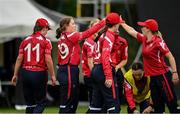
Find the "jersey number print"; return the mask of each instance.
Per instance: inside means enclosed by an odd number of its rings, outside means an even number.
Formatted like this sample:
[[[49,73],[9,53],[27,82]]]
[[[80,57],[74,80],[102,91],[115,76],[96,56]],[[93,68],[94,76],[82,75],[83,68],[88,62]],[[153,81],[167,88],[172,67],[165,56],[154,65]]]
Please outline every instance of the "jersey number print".
[[[33,44],[29,43],[28,44],[24,49],[24,51],[27,51],[27,61],[30,62],[31,60],[31,52],[34,51],[36,51],[36,62],[39,62],[40,60],[40,45],[38,42],[32,49],[32,45]],[[33,51],[31,51],[31,50],[32,50]]]
[[[101,55],[100,50],[100,43],[99,40],[95,46],[95,51],[96,55],[95,53],[95,59],[99,59]]]

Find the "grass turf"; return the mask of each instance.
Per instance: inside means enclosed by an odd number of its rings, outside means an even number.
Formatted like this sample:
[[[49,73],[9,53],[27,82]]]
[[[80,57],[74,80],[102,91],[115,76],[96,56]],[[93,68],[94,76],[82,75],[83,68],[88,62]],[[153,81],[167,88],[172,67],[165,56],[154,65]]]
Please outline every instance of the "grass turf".
[[[11,113],[19,113],[17,114],[21,113],[25,113],[25,111],[23,110],[19,111],[14,109],[15,108],[0,108],[0,114]],[[59,110],[58,107],[46,107],[43,113],[45,114],[46,113],[58,113]],[[89,106],[79,106],[77,110],[77,113],[85,113],[87,111],[88,107]],[[126,105],[122,105],[121,108],[121,113],[127,113],[127,108],[126,110],[127,106]],[[166,113],[168,113],[168,110],[166,106]]]

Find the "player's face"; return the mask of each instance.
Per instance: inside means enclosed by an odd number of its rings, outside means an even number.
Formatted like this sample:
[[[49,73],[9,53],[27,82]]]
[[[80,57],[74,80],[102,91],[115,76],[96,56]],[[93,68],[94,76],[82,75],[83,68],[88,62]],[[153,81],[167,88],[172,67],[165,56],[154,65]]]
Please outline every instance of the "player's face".
[[[77,31],[77,28],[75,23],[73,19],[72,18],[68,26],[67,27],[68,32],[73,32]]]
[[[141,69],[137,69],[139,70],[132,70],[132,74],[135,80],[139,80],[143,77],[144,71]]]
[[[116,24],[115,27],[115,32],[117,32],[119,28],[120,24]]]
[[[146,35],[148,31],[148,28],[146,27],[142,27],[141,30],[144,35]]]
[[[45,36],[47,33],[49,29],[46,27],[45,26],[42,30],[42,34]]]

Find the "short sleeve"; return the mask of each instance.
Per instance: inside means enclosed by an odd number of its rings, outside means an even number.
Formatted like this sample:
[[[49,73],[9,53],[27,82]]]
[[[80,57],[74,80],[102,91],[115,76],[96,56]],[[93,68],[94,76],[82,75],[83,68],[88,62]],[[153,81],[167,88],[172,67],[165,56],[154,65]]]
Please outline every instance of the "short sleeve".
[[[159,42],[158,40],[158,45],[160,52],[164,55],[169,52],[169,49],[164,41],[165,40],[160,40]]]
[[[122,59],[122,60],[126,60],[128,57],[128,45],[126,45],[123,50]]]
[[[23,54],[24,45],[24,41],[22,41],[19,47],[19,54]]]
[[[143,34],[139,33],[137,33],[137,41],[141,43],[145,41],[145,36]]]
[[[51,54],[52,46],[51,41],[48,39],[46,39],[46,45],[45,50],[45,54]]]

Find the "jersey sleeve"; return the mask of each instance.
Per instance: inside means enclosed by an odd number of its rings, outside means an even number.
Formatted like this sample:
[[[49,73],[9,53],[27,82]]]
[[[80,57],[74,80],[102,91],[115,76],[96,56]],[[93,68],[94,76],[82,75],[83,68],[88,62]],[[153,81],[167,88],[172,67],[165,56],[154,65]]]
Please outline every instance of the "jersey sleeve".
[[[77,44],[81,35],[80,32],[74,32],[70,34],[69,34],[66,36],[68,39],[69,40],[74,44]]]
[[[93,56],[94,45],[89,43],[86,47],[87,49],[87,56],[88,58],[92,58]],[[88,42],[87,41],[87,43],[88,43]]]
[[[133,112],[136,108],[135,102],[133,96],[133,91],[131,85],[126,81],[128,80],[124,80],[123,86],[124,88],[124,92],[128,105]]]
[[[23,54],[24,46],[24,41],[22,41],[19,47],[19,54]]]
[[[92,27],[83,32],[74,32],[68,35],[67,36],[68,39],[72,41],[72,43],[76,44],[76,42],[77,44],[79,40],[80,41],[89,37],[94,34],[99,30],[105,25],[105,20],[103,20],[101,21]]]
[[[51,54],[52,46],[51,41],[48,39],[46,39],[46,45],[45,50],[45,54]]]
[[[90,28],[83,32],[80,32],[80,35],[79,40],[82,40],[89,37],[94,34],[102,28],[105,24],[105,20],[101,20],[101,21]]]
[[[163,39],[161,40],[159,40],[158,43],[158,47],[161,53],[164,55],[169,52],[169,49]]]
[[[123,48],[122,56],[122,60],[124,60],[128,59],[128,44],[126,43]]]
[[[102,53],[102,63],[104,72],[106,79],[112,79],[112,68],[110,64],[111,57],[111,53],[110,55],[112,49],[113,43],[106,35],[105,38],[103,42]]]
[[[145,36],[143,34],[139,33],[137,33],[137,41],[141,43],[145,40]]]

